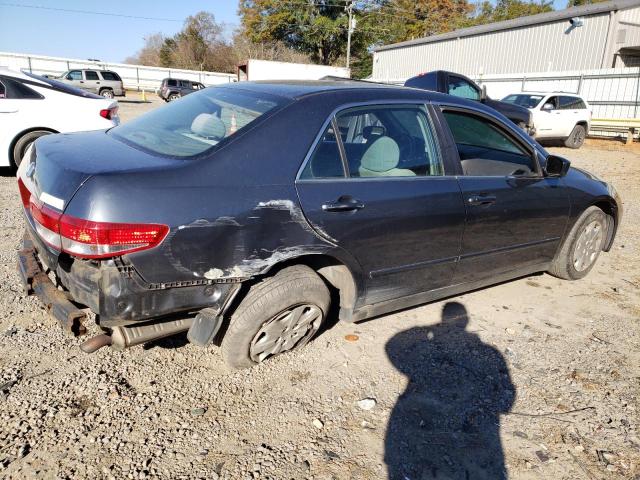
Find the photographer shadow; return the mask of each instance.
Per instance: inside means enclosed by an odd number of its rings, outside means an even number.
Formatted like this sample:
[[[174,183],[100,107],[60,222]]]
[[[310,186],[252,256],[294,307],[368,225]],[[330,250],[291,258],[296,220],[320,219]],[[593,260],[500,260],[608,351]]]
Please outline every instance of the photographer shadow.
[[[458,302],[449,302],[443,307],[441,323],[431,327],[415,327],[397,334],[386,345],[387,355],[396,368],[409,378],[408,386],[399,398],[391,414],[385,438],[385,460],[391,480],[410,480],[507,479],[504,456],[500,438],[500,415],[509,412],[515,398],[515,392],[505,360],[497,349],[482,342],[476,334],[466,330],[469,320],[466,308]]]

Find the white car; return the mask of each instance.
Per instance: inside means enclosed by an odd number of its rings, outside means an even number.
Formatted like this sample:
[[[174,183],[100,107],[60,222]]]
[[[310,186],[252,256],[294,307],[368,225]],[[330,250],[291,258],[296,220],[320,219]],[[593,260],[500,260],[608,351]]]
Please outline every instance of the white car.
[[[592,113],[589,105],[580,95],[560,92],[524,92],[506,96],[502,101],[523,106],[531,110],[536,139],[562,139],[568,148],[580,148],[584,142],[585,138],[589,131]]]
[[[119,124],[118,105],[116,101],[98,96],[54,80],[31,74],[0,68],[0,167],[17,167],[30,146],[37,138],[46,134],[108,129]]]

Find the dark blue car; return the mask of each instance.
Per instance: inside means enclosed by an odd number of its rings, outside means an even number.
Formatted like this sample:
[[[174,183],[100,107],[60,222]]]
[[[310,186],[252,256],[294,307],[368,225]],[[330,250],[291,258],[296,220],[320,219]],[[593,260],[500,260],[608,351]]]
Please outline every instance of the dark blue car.
[[[589,272],[601,251],[610,250],[621,216],[621,202],[612,186],[550,154],[499,113],[479,103],[433,92],[347,81],[237,83],[203,90],[108,131],[42,137],[20,167],[18,178],[27,229],[18,265],[28,292],[37,294],[67,330],[82,335],[88,305],[105,334],[87,340],[81,348],[89,353],[105,345],[120,349],[187,330],[189,341],[201,345],[220,344],[225,359],[232,367],[246,367],[307,343],[333,311],[343,321],[352,322],[544,270],[563,279],[579,279]]]

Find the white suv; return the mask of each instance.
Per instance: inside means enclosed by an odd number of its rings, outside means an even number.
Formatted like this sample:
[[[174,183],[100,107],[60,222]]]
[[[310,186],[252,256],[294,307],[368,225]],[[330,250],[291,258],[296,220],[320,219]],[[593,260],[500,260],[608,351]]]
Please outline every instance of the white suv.
[[[561,92],[523,92],[506,96],[502,101],[523,106],[531,110],[536,139],[562,139],[567,147],[576,149],[581,147],[589,131],[591,120],[591,110],[589,104],[579,95]]]

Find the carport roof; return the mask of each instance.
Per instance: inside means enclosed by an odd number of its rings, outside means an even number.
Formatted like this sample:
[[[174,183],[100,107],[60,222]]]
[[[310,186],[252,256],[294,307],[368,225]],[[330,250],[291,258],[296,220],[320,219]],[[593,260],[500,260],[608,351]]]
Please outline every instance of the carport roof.
[[[483,34],[522,27],[553,22],[574,17],[587,16],[607,12],[627,9],[640,6],[640,0],[614,0],[611,1],[568,8],[561,10],[523,17],[515,19],[461,29],[446,33],[421,38],[378,47],[374,51],[382,51],[411,46],[436,42],[452,39]]]

